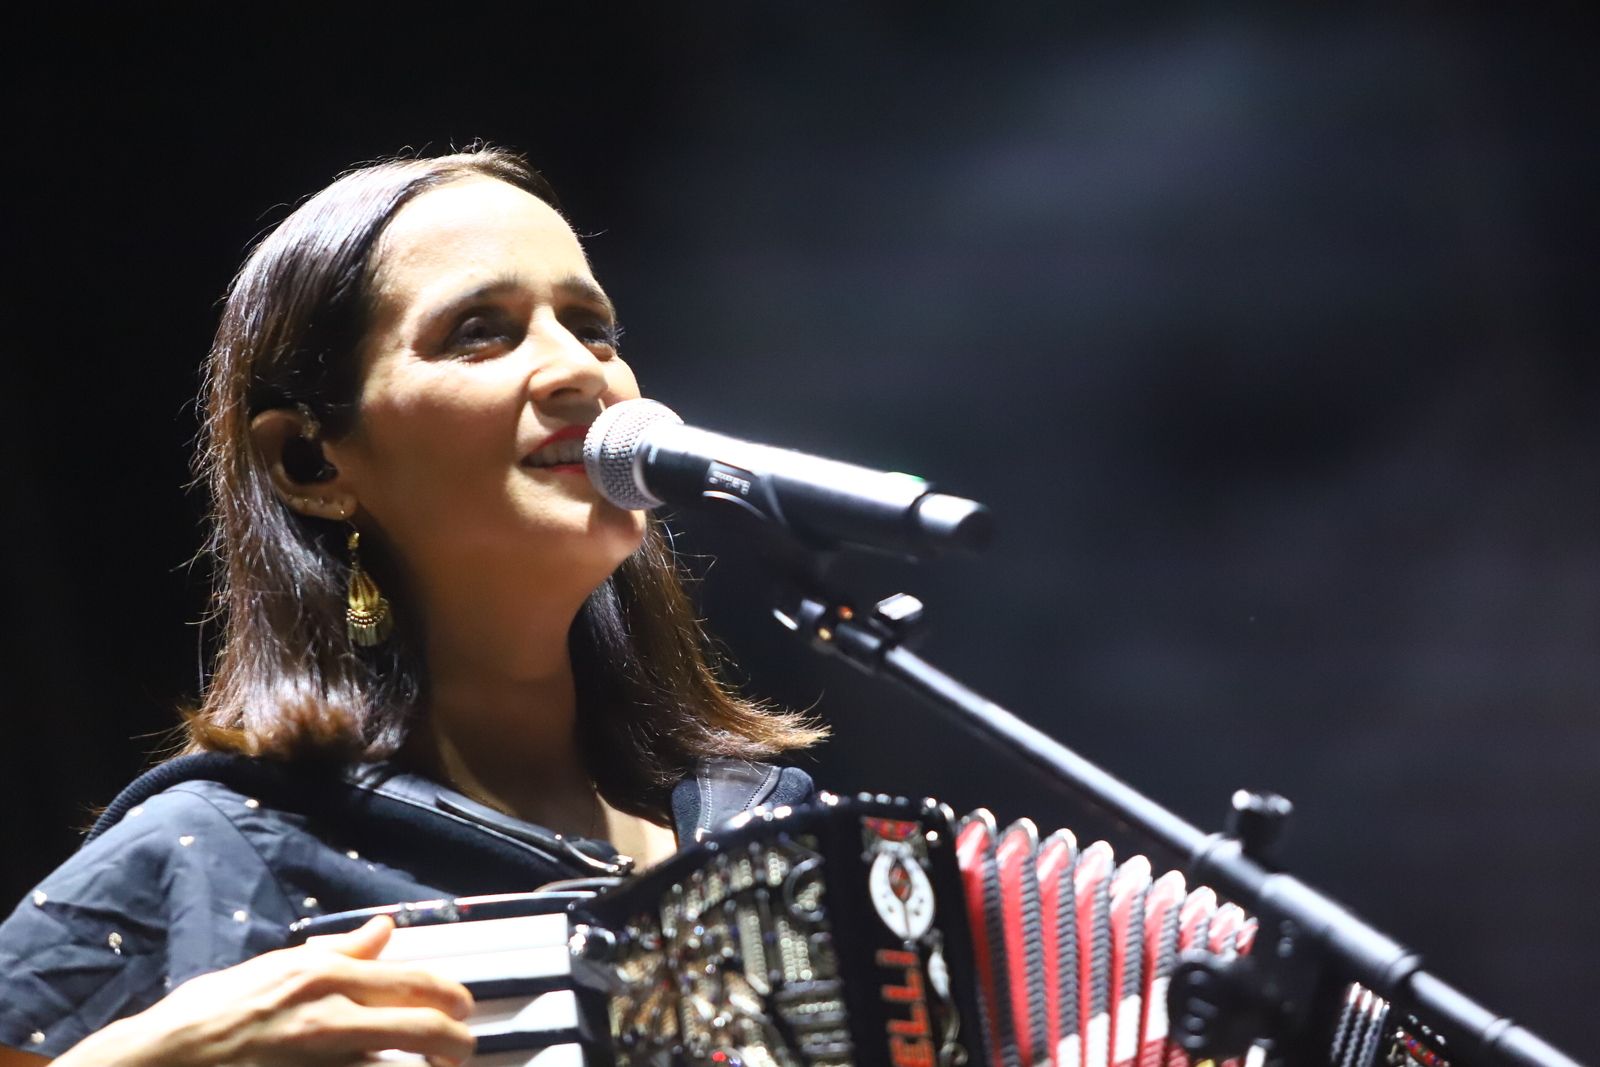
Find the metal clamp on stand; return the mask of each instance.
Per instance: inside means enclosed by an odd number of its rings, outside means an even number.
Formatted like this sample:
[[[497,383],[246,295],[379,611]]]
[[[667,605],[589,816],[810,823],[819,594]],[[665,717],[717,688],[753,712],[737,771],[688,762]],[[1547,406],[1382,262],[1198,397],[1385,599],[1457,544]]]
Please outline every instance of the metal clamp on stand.
[[[877,674],[885,651],[915,641],[925,612],[922,601],[908,594],[895,594],[880,601],[869,612],[859,613],[850,603],[832,601],[796,591],[792,601],[786,596],[782,605],[774,609],[774,615],[783,625],[805,637],[813,648],[826,654],[841,656],[871,674]]]
[[[1193,1057],[1221,1060],[1241,1056],[1254,1043],[1263,1045],[1267,1062],[1306,1062],[1327,1046],[1326,1035],[1313,1023],[1312,1006],[1323,1001],[1318,988],[1324,977],[1322,963],[1301,944],[1303,933],[1292,918],[1257,909],[1257,949],[1248,956],[1187,952],[1175,967],[1167,995],[1171,1038]],[[1279,794],[1236,790],[1222,839],[1237,843],[1239,854],[1272,872],[1280,869],[1278,853],[1294,806]]]

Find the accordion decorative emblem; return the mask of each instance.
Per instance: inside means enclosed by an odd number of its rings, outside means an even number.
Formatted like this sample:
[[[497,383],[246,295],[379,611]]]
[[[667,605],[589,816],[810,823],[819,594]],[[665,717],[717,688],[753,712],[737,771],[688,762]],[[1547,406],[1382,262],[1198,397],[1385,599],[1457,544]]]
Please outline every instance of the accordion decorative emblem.
[[[765,812],[690,849],[633,882],[598,898],[585,908],[591,928],[618,932],[610,947],[609,1023],[618,1067],[672,1062],[742,1064],[754,1067],[838,1067],[865,1062],[920,1067],[969,1062],[965,1040],[977,1038],[970,991],[962,1004],[950,977],[968,961],[949,959],[941,903],[961,899],[947,824],[939,810],[868,801],[795,812]],[[847,891],[853,906],[839,908],[840,892]]]

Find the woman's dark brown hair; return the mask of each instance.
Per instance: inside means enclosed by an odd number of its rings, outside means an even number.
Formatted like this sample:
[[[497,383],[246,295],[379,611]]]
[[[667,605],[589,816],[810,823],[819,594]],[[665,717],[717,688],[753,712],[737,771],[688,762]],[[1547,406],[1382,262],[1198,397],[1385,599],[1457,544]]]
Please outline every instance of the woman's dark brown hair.
[[[350,171],[296,209],[253,249],[231,287],[206,367],[201,448],[195,464],[211,491],[212,521],[208,548],[214,567],[214,611],[222,626],[221,645],[201,705],[188,719],[187,751],[233,751],[273,758],[384,759],[395,755],[427,700],[417,620],[408,616],[398,577],[363,538],[364,563],[389,594],[402,625],[375,651],[356,646],[346,635],[344,590],[349,574],[342,525],[300,515],[282,503],[250,435],[251,418],[267,409],[304,407],[328,436],[339,437],[353,426],[360,377],[357,352],[370,320],[375,249],[383,229],[402,207],[431,188],[482,175],[506,182],[557,207],[554,192],[519,156],[493,148],[440,157],[385,162]],[[816,742],[823,732],[800,716],[772,711],[741,697],[721,681],[661,526],[653,518],[642,546],[587,600],[568,634],[577,684],[580,741],[589,772],[607,801],[621,809],[662,819],[668,790],[699,758],[725,756],[758,759]]]

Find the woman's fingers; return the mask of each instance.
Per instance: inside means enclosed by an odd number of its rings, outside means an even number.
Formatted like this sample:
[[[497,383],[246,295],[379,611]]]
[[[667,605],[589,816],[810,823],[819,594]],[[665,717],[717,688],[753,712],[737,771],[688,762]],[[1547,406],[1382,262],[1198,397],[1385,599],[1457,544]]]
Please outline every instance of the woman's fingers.
[[[472,999],[464,987],[411,965],[373,960],[392,934],[392,922],[384,917],[330,942],[273,952],[227,969],[190,979],[149,1009],[92,1035],[73,1052],[83,1064],[188,1065],[242,1064],[259,1065],[347,1064],[385,1050],[401,1050],[444,1063],[459,1063],[471,1054],[474,1039],[462,1021],[471,1013]]]
[[[385,1050],[396,1050],[420,1055],[432,1059],[459,1063],[471,1055],[475,1042],[470,1030],[462,1023],[427,1008],[383,1007],[374,1009],[331,998],[313,1009],[304,1011],[285,1037],[287,1044],[306,1056],[319,1058],[334,1054],[362,1055]]]
[[[395,928],[392,918],[384,915],[374,917],[358,929],[317,942],[316,947],[355,958],[364,959],[375,959],[389,939]]]
[[[313,996],[331,992],[340,993],[359,1003],[379,1007],[427,1006],[436,1008],[455,1019],[466,1019],[472,1010],[472,999],[464,986],[411,966],[378,962],[376,958],[395,930],[391,917],[379,915],[354,931],[283,953],[300,964],[304,993]],[[348,958],[351,962],[334,961],[325,956],[308,958],[303,953],[321,951]]]
[[[310,999],[329,994],[338,994],[366,1007],[427,1007],[436,1009],[453,1019],[466,1019],[473,1009],[473,998],[464,986],[411,965],[361,960],[330,961],[306,969],[300,976],[301,986],[295,999]]]

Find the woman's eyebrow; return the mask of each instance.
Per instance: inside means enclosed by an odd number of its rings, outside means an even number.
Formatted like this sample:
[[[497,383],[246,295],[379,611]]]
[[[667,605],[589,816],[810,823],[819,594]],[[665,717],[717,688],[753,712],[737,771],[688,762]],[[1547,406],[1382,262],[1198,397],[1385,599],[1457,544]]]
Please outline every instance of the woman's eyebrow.
[[[524,287],[520,279],[507,275],[479,284],[430,306],[418,318],[418,329],[425,332],[444,320],[453,316],[461,310],[474,304],[485,301]]]
[[[602,289],[594,281],[579,275],[568,275],[557,282],[556,287],[597,306],[612,320],[616,320],[616,310],[614,304]]]

